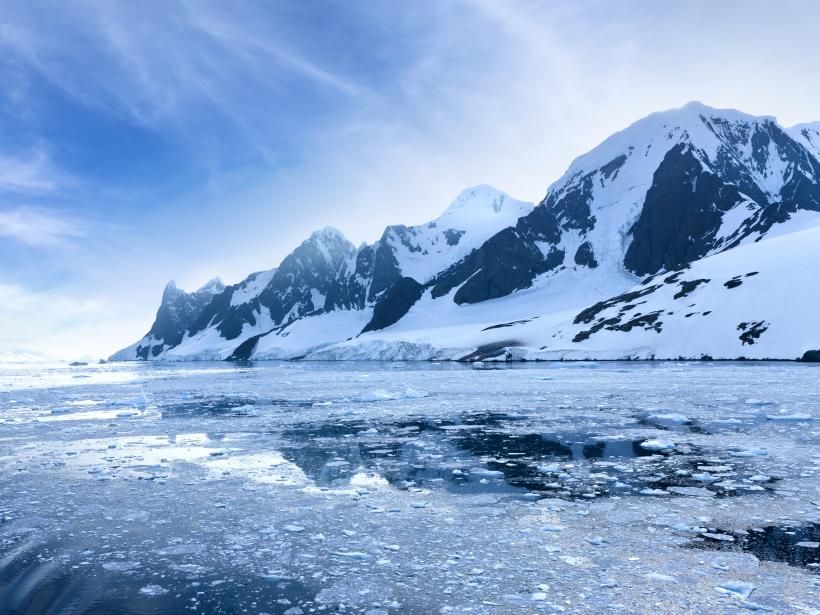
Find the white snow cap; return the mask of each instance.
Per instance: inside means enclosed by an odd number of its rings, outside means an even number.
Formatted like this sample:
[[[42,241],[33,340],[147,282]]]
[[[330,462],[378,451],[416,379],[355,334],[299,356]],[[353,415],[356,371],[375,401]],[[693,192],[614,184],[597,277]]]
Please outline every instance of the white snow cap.
[[[442,228],[451,228],[468,231],[483,226],[488,223],[497,225],[500,218],[505,219],[508,224],[514,224],[518,218],[527,214],[534,208],[533,204],[516,200],[505,193],[489,185],[478,185],[463,190],[444,212],[434,221],[436,225]]]
[[[802,144],[820,161],[820,122],[812,122],[808,123],[798,124],[788,129],[790,136]]]
[[[217,276],[210,280],[200,288],[197,292],[208,292],[217,293],[221,292],[225,289],[225,285],[221,277]]]
[[[310,236],[310,240],[325,240],[340,239],[346,241],[346,238],[342,232],[335,228],[330,226],[326,226],[323,228],[312,232]]]

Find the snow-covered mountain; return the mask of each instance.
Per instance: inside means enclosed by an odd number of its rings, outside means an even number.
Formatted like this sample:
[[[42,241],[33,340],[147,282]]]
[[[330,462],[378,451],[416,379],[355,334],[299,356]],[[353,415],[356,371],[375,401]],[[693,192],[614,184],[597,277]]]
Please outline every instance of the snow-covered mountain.
[[[532,210],[535,205],[515,200],[490,186],[477,186],[463,191],[438,219],[419,226],[394,225],[387,228],[379,241],[357,248],[337,230],[329,227],[315,232],[282,261],[278,268],[252,274],[237,285],[215,286],[213,281],[191,295],[180,291],[171,282],[166,289],[153,327],[142,340],[112,356],[114,360],[151,359],[217,359],[246,357],[263,336],[284,340],[293,333],[292,324],[302,320],[310,323],[310,344],[299,349],[330,341],[338,341],[357,334],[367,325],[377,304],[377,323],[382,322],[402,288],[412,285],[418,286],[481,246],[490,237]],[[292,343],[285,343],[285,355],[290,355]]]
[[[562,358],[795,357],[820,346],[810,275],[820,264],[820,252],[812,246],[820,223],[820,122],[784,129],[773,119],[691,103],[683,108],[652,114],[611,137],[575,161],[535,208],[485,185],[466,190],[435,220],[419,226],[389,226],[377,242],[356,248],[337,231],[328,228],[313,234],[275,269],[249,276],[243,283],[226,287],[213,283],[191,295],[167,288],[155,324],[142,341],[114,355],[114,359],[378,358],[389,359]],[[771,302],[770,297],[791,295],[801,301]]]

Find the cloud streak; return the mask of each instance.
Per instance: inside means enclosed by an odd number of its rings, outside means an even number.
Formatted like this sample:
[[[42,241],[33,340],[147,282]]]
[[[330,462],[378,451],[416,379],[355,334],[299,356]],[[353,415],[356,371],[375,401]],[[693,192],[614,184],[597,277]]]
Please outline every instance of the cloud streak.
[[[44,208],[29,206],[23,206],[0,212],[0,237],[8,238],[31,246],[44,247],[67,246],[74,240],[85,237],[86,233],[76,221]]]
[[[17,157],[9,155],[0,155],[0,191],[20,193],[44,193],[53,192],[66,183],[62,173],[56,170],[43,150],[37,149],[26,157]]]

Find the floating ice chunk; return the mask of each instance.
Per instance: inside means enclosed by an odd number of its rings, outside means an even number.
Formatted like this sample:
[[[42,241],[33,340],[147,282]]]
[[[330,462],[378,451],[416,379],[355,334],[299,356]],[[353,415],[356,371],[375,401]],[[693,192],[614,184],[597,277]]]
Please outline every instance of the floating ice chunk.
[[[768,454],[767,449],[763,448],[750,448],[746,449],[732,452],[730,454],[735,457],[750,457],[765,456]]]
[[[534,601],[543,601],[547,599],[547,593],[545,592],[535,592],[531,595],[531,599]]]
[[[360,561],[369,559],[371,556],[370,554],[362,552],[348,551],[337,551],[333,553],[338,556],[343,557],[354,560],[358,560]]]
[[[677,531],[694,534],[701,534],[707,531],[707,529],[702,527],[694,526],[689,526],[684,523],[678,523],[672,527]]]
[[[645,576],[649,579],[664,582],[677,583],[676,578],[672,576],[660,573],[652,572],[654,573],[649,573]]]
[[[775,402],[767,400],[753,398],[745,399],[745,403],[748,405],[763,406],[770,405],[774,405]]]
[[[766,418],[771,421],[784,422],[800,422],[813,421],[813,416],[806,414],[776,414],[774,415],[767,415]]]
[[[820,548],[820,542],[810,541],[803,541],[796,543],[796,546],[804,548],[815,549]]]
[[[718,478],[708,472],[692,474],[691,478],[700,482],[710,483],[718,480]]]
[[[736,603],[740,606],[746,609],[754,611],[769,612],[774,610],[770,607],[757,603],[751,602],[741,599]]]
[[[699,497],[714,497],[715,493],[705,488],[699,487],[682,487],[672,486],[668,487],[668,491],[680,495]]]
[[[654,414],[647,416],[648,420],[662,422],[680,424],[685,424],[691,422],[691,419],[685,416],[680,414],[670,413],[666,413],[662,414]]]
[[[551,524],[547,524],[541,527],[542,531],[549,532],[559,532],[563,530],[563,527],[556,525]]]
[[[745,599],[747,599],[756,588],[754,584],[740,581],[727,581],[719,584],[714,588],[721,593]]]
[[[498,477],[502,477],[504,472],[496,470],[492,470],[478,466],[470,468],[469,472],[472,474],[477,476]]]
[[[733,536],[725,534],[708,532],[703,532],[701,535],[704,537],[714,540],[725,542],[733,542],[736,540]]]
[[[298,533],[304,531],[305,528],[301,526],[293,524],[290,524],[283,526],[283,529],[288,532],[294,533]]]
[[[388,401],[404,399],[413,399],[427,397],[427,393],[414,390],[409,387],[398,391],[389,391],[382,389],[377,389],[364,394],[359,397],[359,401],[366,402]]]
[[[293,577],[284,573],[280,571],[268,571],[260,575],[263,579],[271,580],[280,580],[285,581],[294,579]]]
[[[670,450],[675,447],[675,443],[670,441],[659,439],[650,439],[642,442],[640,446],[645,449],[655,451],[659,451]]]
[[[135,561],[113,561],[111,562],[105,562],[102,564],[102,568],[108,571],[119,572],[125,572],[133,570],[140,567],[140,563]]]
[[[385,478],[376,473],[356,472],[350,479],[350,484],[355,487],[372,488],[381,489],[387,487],[389,483]]]
[[[166,594],[169,590],[158,585],[154,584],[150,584],[141,588],[139,591],[141,594],[154,597],[159,596]]]
[[[647,488],[640,491],[639,494],[644,495],[654,496],[671,495],[668,491],[661,489],[653,489]]]
[[[587,558],[579,556],[573,556],[566,555],[558,557],[567,564],[574,567],[583,567],[587,565],[589,561]]]

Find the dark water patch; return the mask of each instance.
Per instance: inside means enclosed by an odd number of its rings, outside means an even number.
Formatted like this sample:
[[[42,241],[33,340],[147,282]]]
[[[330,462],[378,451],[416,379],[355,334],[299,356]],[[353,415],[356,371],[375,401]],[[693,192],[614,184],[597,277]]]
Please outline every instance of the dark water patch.
[[[226,614],[242,612],[267,612],[273,615],[284,614],[288,609],[299,607],[308,612],[317,606],[313,600],[314,592],[298,580],[279,576],[261,576],[235,575],[234,571],[225,570],[226,577],[214,572],[203,575],[190,576],[167,569],[151,570],[137,562],[94,562],[90,552],[83,552],[79,546],[58,541],[44,543],[29,543],[20,546],[0,557],[0,613],[7,615],[138,615],[193,612],[212,614]]]
[[[162,405],[159,409],[163,418],[188,418],[200,416],[205,417],[237,417],[254,415],[260,402],[253,398],[231,397],[210,397],[199,399],[194,399],[167,405]]]
[[[305,399],[273,399],[268,402],[275,407],[286,407],[301,408],[314,406],[317,402],[313,400]]]
[[[315,425],[302,425],[282,432],[288,442],[282,449],[283,456],[300,467],[319,487],[346,486],[356,472],[375,472],[399,489],[423,486],[446,489],[461,493],[527,491],[572,499],[622,495],[728,497],[769,492],[777,479],[758,475],[750,461],[713,456],[699,447],[684,443],[649,442],[647,438],[615,437],[578,432],[538,433],[517,430],[526,429],[527,415],[502,412],[483,412],[463,415],[452,419],[411,419],[388,425],[354,421]]]
[[[696,539],[688,543],[690,547],[714,550],[741,551],[751,553],[761,560],[783,562],[793,566],[806,567],[815,572],[820,573],[820,523],[812,523],[802,526],[774,525],[738,531],[733,531],[711,528]]]
[[[673,417],[666,417],[662,415],[644,415],[636,417],[637,424],[641,426],[667,431],[682,433],[691,433],[703,435],[711,435],[710,431],[693,419],[680,420]]]
[[[598,459],[613,457],[636,457],[653,455],[653,452],[641,446],[646,439],[628,439],[608,438],[585,434],[558,434],[522,433],[494,430],[467,430],[454,436],[453,441],[461,448],[479,456],[497,456],[516,455],[528,460],[545,460],[558,458],[571,460]]]
[[[369,424],[363,421],[342,421],[334,423],[308,424],[301,424],[290,427],[282,431],[282,436],[290,440],[300,441],[304,440],[327,439],[331,440],[341,438],[354,436],[365,431],[369,428]]]

